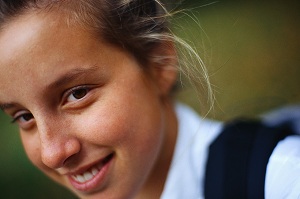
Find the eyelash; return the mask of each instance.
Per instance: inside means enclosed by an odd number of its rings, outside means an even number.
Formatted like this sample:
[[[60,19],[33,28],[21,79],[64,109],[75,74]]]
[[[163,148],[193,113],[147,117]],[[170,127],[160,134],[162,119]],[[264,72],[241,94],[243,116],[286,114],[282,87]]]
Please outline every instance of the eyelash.
[[[67,100],[70,96],[75,94],[76,91],[85,90],[86,94],[85,92],[84,96],[76,100],[80,100],[84,98],[92,88],[91,87],[86,85],[84,85],[80,86],[74,87],[66,91],[63,95],[64,96],[63,99],[63,103],[65,104]],[[74,98],[76,98],[75,96]]]
[[[63,100],[63,103],[66,103],[67,100],[72,94],[73,96],[76,91],[85,90],[86,94],[85,92],[84,96],[76,100],[80,100],[85,97],[92,88],[90,86],[84,85],[82,86],[80,86],[74,87],[66,91],[63,95],[64,96],[65,96]],[[30,113],[23,113],[25,114],[21,114],[18,116],[13,118],[11,122],[11,123],[15,123],[20,119],[25,116],[31,116],[33,118],[32,114]],[[74,98],[76,98],[75,96]],[[29,119],[28,121],[30,121]]]
[[[31,115],[33,119],[33,117],[32,114],[28,113],[23,113],[25,114],[22,114],[12,119],[11,123],[15,123],[21,118],[27,115]]]

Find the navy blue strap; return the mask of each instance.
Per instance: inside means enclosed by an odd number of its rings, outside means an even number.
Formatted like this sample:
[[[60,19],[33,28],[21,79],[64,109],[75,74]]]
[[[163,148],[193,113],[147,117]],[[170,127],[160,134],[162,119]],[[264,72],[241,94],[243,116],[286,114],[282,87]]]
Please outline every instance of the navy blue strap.
[[[292,133],[285,125],[275,128],[266,126],[257,121],[248,121],[238,120],[228,124],[217,138],[211,145],[209,149],[209,154],[206,167],[205,188],[205,199],[257,199],[264,198],[264,189],[266,168],[269,158],[278,142]]]

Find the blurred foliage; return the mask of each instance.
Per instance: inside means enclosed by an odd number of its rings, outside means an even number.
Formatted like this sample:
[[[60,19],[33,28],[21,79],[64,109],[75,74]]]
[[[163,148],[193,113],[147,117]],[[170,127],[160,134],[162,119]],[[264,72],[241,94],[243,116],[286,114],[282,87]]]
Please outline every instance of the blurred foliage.
[[[0,186],[1,194],[0,198],[7,199],[22,199],[26,198],[35,199],[43,199],[76,198],[64,189],[52,182],[32,165],[27,158],[22,147],[22,144],[20,140],[18,131],[15,125],[11,124],[9,118],[1,112],[0,115],[0,138],[1,142],[0,149]]]
[[[174,22],[180,24],[175,31],[176,33],[190,41],[198,50],[208,69],[215,92],[216,99],[214,110],[209,113],[209,117],[221,120],[228,120],[241,115],[248,117],[253,117],[261,113],[280,106],[291,104],[300,103],[300,94],[299,90],[300,80],[300,59],[299,55],[300,49],[300,39],[299,35],[300,31],[300,3],[296,1],[220,1],[209,4],[208,0],[200,3],[191,0],[186,2],[190,10],[185,12]],[[188,88],[183,90],[179,95],[182,100],[192,105],[204,115],[207,111],[204,107],[199,107],[199,101],[195,96],[193,89]],[[193,21],[191,17],[197,19]]]
[[[240,115],[253,116],[267,110],[288,104],[300,102],[300,94],[299,90],[300,80],[299,53],[300,47],[299,28],[299,3],[295,1],[270,2],[250,1],[220,1],[213,3],[209,1],[187,0],[183,7],[189,9],[174,18],[174,31],[179,35],[189,41],[197,48],[201,56],[208,67],[215,92],[216,100],[214,111],[210,112],[209,116],[216,119],[227,120]],[[9,118],[0,113],[0,129],[1,149],[0,156],[1,160],[0,167],[0,182],[1,198],[9,199],[28,198],[33,199],[76,198],[66,190],[53,183],[30,164],[23,151],[17,128],[9,123]],[[179,98],[199,110],[199,101],[191,88],[185,88],[179,94]]]

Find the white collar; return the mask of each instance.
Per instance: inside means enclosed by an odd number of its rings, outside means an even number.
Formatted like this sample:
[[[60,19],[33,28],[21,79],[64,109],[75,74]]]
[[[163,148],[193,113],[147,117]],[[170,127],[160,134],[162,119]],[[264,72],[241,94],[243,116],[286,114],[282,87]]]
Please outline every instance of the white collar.
[[[198,116],[193,110],[186,106],[178,103],[176,106],[176,112],[178,120],[178,135],[174,152],[173,158],[162,195],[161,194],[161,199],[183,199],[181,198],[198,199],[203,198],[203,186],[202,182],[203,180],[206,161],[208,151],[207,150],[208,146],[215,138],[219,133],[223,125],[218,122],[205,119]]]

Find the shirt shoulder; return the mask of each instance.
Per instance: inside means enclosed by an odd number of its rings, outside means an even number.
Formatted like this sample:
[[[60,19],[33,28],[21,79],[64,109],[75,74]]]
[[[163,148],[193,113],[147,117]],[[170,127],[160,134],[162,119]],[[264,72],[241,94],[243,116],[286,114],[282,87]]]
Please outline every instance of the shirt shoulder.
[[[178,120],[178,133],[171,165],[162,194],[161,199],[179,199],[184,198],[199,199],[203,198],[203,180],[204,176],[206,159],[208,154],[208,147],[210,144],[220,132],[222,128],[222,123],[220,122],[202,118],[193,110],[189,107],[178,102],[176,105],[176,113]]]
[[[300,198],[300,135],[293,135],[287,137],[283,140],[278,143],[273,152],[270,158],[267,166],[265,188],[265,194],[266,198],[275,199],[280,199],[284,198],[291,199]]]

